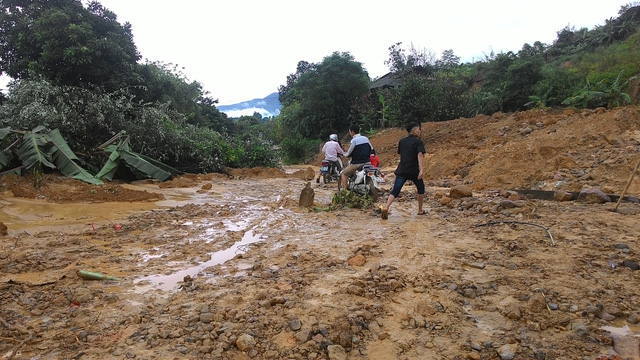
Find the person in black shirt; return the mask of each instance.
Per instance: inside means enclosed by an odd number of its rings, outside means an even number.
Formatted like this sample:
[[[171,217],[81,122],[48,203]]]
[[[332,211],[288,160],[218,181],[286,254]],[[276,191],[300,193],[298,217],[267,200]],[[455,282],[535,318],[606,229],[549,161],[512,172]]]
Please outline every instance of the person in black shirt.
[[[348,178],[364,165],[371,164],[370,159],[370,155],[373,147],[368,138],[359,133],[359,126],[356,124],[352,124],[349,129],[349,133],[352,137],[349,148],[344,155],[347,158],[351,158],[350,164],[344,168],[341,174],[341,182],[343,190],[347,188]]]
[[[387,219],[390,206],[399,195],[402,188],[407,180],[411,180],[417,187],[418,213],[420,215],[424,214],[423,207],[425,188],[423,177],[423,157],[426,152],[424,144],[420,138],[421,130],[420,124],[415,122],[407,125],[406,129],[408,133],[407,137],[401,139],[398,144],[398,154],[400,154],[400,162],[395,172],[396,177],[393,188],[387,200],[386,206],[382,210],[382,218]]]

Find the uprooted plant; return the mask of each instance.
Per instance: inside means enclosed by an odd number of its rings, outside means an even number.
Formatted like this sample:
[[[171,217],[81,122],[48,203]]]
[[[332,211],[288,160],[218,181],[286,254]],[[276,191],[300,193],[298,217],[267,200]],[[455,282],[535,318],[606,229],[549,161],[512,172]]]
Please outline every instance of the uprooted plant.
[[[122,131],[106,142],[96,148],[95,153],[103,153],[108,155],[108,159],[101,169],[94,174],[85,168],[90,165],[75,154],[70,148],[58,129],[50,130],[43,126],[39,126],[29,131],[24,131],[8,128],[0,128],[0,143],[11,143],[0,152],[0,175],[11,173],[20,175],[24,172],[33,172],[38,179],[45,170],[56,170],[67,176],[93,184],[104,184],[103,179],[112,180],[120,167],[125,166],[131,171],[144,177],[156,179],[160,181],[166,180],[179,173],[180,171],[146,156],[131,150],[129,137]],[[10,135],[17,138],[11,140]]]

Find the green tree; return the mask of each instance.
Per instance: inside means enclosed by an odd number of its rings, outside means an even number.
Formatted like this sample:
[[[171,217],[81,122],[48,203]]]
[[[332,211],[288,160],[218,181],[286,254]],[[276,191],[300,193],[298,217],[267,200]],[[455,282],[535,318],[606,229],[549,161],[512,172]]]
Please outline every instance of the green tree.
[[[78,86],[94,85],[103,87],[110,92],[130,83],[135,73],[136,63],[140,57],[133,40],[130,24],[120,25],[115,14],[109,11],[94,0],[85,9],[80,0],[35,1],[25,0],[2,0],[0,11],[0,71],[15,79],[28,79],[40,76],[63,85]]]
[[[412,43],[408,50],[402,47],[402,42],[398,42],[388,48],[389,52],[389,59],[384,62],[389,67],[390,71],[394,73],[404,74],[408,72],[413,72],[417,68],[424,68],[428,69],[432,68],[435,61],[435,54],[433,51],[425,49],[416,49]]]
[[[449,71],[460,65],[460,57],[455,55],[453,50],[449,49],[444,51],[440,59],[436,60],[435,65],[437,69],[442,70]]]
[[[158,62],[148,62],[138,66],[138,76],[136,82],[137,86],[132,86],[130,90],[139,100],[145,103],[166,103],[173,110],[185,115],[188,124],[210,128],[222,133],[230,131],[233,127],[232,121],[215,107],[217,100],[210,98],[199,82],[189,80],[181,71],[177,65]]]
[[[281,101],[284,100],[281,116],[285,127],[299,133],[306,138],[325,138],[331,133],[338,133],[346,131],[351,121],[358,118],[354,113],[354,102],[360,97],[368,93],[370,79],[362,64],[354,60],[353,56],[346,52],[334,52],[331,56],[326,56],[320,64],[309,64],[308,69],[314,70],[300,71],[300,65],[297,73],[289,77],[295,79],[285,89],[281,87]]]
[[[306,61],[299,61],[297,65],[296,72],[287,76],[287,81],[286,85],[279,86],[279,99],[280,103],[284,106],[289,105],[296,100],[296,91],[295,87],[296,83],[300,80],[303,75],[316,69],[317,65]]]

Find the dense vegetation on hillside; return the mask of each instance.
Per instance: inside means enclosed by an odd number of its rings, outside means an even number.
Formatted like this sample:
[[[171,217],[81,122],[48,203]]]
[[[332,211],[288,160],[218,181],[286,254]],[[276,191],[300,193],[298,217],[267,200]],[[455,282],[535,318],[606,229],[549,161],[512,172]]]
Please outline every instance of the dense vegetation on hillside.
[[[232,120],[216,108],[217,101],[196,81],[189,81],[174,65],[155,62],[142,62],[131,33],[131,25],[118,23],[116,15],[95,1],[85,7],[80,0],[59,0],[55,2],[36,2],[24,0],[4,0],[0,8],[0,71],[13,79],[8,93],[0,95],[0,172],[22,165],[28,170],[46,171],[54,154],[43,150],[51,138],[38,136],[43,133],[38,127],[57,131],[79,158],[71,161],[94,175],[113,155],[100,146],[115,136],[126,136],[130,149],[184,172],[224,171],[226,167],[277,166],[282,162],[304,161],[317,152],[318,146],[330,133],[344,134],[351,123],[358,123],[366,131],[402,125],[408,121],[439,121],[500,111],[509,112],[535,107],[575,106],[579,107],[618,106],[638,99],[638,54],[640,6],[628,5],[621,8],[619,15],[592,29],[562,28],[553,44],[524,44],[519,52],[490,54],[479,62],[462,64],[452,49],[445,51],[439,58],[429,52],[403,48],[401,43],[391,45],[387,64],[395,80],[390,86],[370,88],[372,82],[360,63],[347,52],[334,52],[317,64],[301,61],[279,90],[282,111],[278,117],[263,120],[258,113]],[[31,147],[18,146],[31,138]]]
[[[401,126],[411,121],[440,121],[483,114],[520,111],[532,108],[573,106],[585,108],[614,107],[638,101],[640,64],[638,57],[640,38],[640,6],[636,3],[621,7],[619,17],[606,20],[604,25],[591,29],[566,27],[557,32],[557,39],[550,45],[539,42],[524,45],[517,53],[511,52],[491,53],[480,61],[462,64],[452,49],[444,51],[439,59],[428,50],[405,49],[400,42],[389,47],[390,56],[387,62],[391,73],[384,77],[393,81],[374,82],[371,90],[354,101],[344,98],[347,104],[339,118],[325,97],[332,102],[343,86],[341,82],[328,86],[321,78],[313,84],[309,83],[319,77],[316,68],[325,64],[326,58],[321,65],[300,62],[296,73],[289,76],[286,86],[279,88],[283,107],[281,115],[273,120],[276,129],[287,123],[295,123],[298,128],[311,128],[320,120],[333,117],[332,121],[325,121],[326,126],[302,139],[299,132],[282,140],[285,148],[295,149],[301,156],[290,161],[302,161],[317,150],[317,144],[330,133],[344,134],[344,129],[351,123],[358,123],[365,132],[391,126]],[[306,93],[313,93],[307,89],[314,86],[328,95],[299,99],[299,92],[304,88]],[[301,109],[315,109],[312,114]]]

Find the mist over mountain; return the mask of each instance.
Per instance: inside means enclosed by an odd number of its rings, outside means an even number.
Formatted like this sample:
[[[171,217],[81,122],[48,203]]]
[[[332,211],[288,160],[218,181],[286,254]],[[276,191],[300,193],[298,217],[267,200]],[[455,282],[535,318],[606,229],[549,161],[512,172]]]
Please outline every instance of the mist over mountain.
[[[235,118],[243,116],[250,116],[257,112],[261,114],[263,118],[277,116],[280,112],[282,105],[278,99],[278,92],[270,93],[267,97],[260,99],[255,99],[234,104],[217,106],[218,110],[224,113],[231,118]]]

